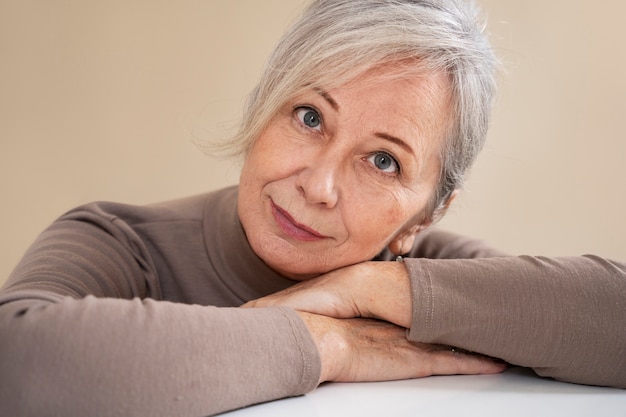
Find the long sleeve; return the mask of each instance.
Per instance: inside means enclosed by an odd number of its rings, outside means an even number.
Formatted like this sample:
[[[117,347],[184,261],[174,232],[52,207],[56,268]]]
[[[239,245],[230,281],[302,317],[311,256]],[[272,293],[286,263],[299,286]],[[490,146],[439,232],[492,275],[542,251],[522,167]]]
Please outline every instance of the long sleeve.
[[[3,305],[1,309],[0,336],[1,414],[9,416],[169,416],[205,416],[260,402],[302,394],[313,389],[319,376],[314,359],[316,353],[295,314],[290,310],[272,309],[250,311],[242,309],[209,307],[143,300],[98,299],[90,296],[83,299],[66,298],[54,303],[28,299]]]
[[[476,242],[466,241],[465,245],[456,245],[457,239],[452,235],[442,235],[435,232],[430,251],[436,255],[446,252],[445,247],[459,247],[446,254],[445,259],[405,259],[410,274],[413,296],[413,321],[409,335],[410,340],[431,343],[441,343],[500,358],[512,364],[533,368],[539,375],[551,377],[564,381],[587,384],[626,387],[626,265],[593,256],[561,258],[533,257],[529,256],[458,259],[474,253]],[[480,250],[478,254],[499,255]]]
[[[55,223],[33,244],[0,293],[0,415],[15,416],[206,416],[252,404],[306,393],[317,386],[320,370],[320,360],[314,344],[304,324],[293,310],[282,308],[250,309],[234,308],[248,296],[245,291],[257,292],[216,273],[206,252],[202,198],[189,203],[141,209],[95,205],[73,211]],[[212,306],[212,300],[221,301],[221,307]]]

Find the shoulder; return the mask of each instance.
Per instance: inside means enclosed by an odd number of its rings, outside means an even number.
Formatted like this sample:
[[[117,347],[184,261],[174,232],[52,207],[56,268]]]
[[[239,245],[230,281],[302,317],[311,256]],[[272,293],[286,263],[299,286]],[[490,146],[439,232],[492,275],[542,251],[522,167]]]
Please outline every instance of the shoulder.
[[[482,258],[506,256],[504,252],[493,247],[480,239],[464,236],[460,234],[434,226],[431,227],[419,233],[416,237],[413,247],[409,253],[404,255],[405,257],[414,258],[445,259],[459,259]],[[391,260],[396,258],[387,248],[375,259],[380,260]]]
[[[192,196],[143,205],[138,205],[104,201],[96,201],[74,208],[62,216],[59,220],[84,220],[98,218],[105,221],[116,222],[122,222],[132,226],[137,226],[158,223],[202,222],[205,212],[236,199],[237,187],[228,187],[222,189]]]

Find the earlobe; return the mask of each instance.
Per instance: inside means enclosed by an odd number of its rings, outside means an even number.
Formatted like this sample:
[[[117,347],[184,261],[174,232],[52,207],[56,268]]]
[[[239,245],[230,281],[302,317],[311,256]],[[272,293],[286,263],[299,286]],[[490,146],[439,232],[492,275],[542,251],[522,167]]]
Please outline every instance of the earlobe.
[[[388,249],[395,255],[404,255],[410,252],[413,247],[417,233],[424,229],[429,225],[423,224],[411,228],[407,231],[392,239],[388,245]]]

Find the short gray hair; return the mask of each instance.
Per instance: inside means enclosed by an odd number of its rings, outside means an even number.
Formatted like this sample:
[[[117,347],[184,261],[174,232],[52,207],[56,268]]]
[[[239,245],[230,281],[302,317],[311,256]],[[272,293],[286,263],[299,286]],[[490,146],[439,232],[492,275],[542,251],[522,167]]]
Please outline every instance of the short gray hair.
[[[449,76],[452,105],[451,129],[439,152],[441,166],[438,186],[425,216],[432,218],[447,201],[453,191],[462,187],[466,173],[475,160],[485,141],[496,85],[495,77],[497,61],[485,34],[478,7],[470,0],[314,0],[281,39],[269,58],[259,83],[249,97],[240,129],[229,147],[236,154],[246,154],[258,136],[281,107],[305,90],[316,88],[326,90],[342,85],[369,70],[383,65],[398,64],[398,76],[425,71],[441,71]]]

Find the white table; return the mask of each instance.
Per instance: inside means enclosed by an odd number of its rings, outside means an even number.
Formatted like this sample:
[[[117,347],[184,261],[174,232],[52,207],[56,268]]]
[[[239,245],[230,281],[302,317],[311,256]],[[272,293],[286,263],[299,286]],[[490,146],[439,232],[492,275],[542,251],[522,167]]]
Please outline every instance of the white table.
[[[374,416],[378,417],[413,416],[417,417],[446,416],[516,417],[563,416],[626,417],[626,390],[568,384],[540,378],[525,369],[513,368],[500,375],[464,376],[440,376],[414,380],[368,383],[336,383],[324,384],[305,396],[285,399],[249,407],[222,415],[226,417],[334,417],[358,416],[363,417]]]

